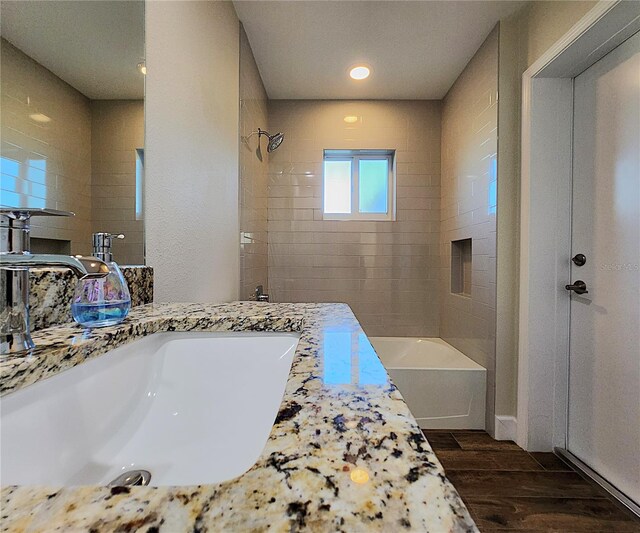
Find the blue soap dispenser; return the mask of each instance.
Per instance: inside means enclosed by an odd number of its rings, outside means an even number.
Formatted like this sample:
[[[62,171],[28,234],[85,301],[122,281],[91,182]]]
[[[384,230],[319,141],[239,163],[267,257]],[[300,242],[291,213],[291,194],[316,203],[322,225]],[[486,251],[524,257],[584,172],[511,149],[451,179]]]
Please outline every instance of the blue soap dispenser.
[[[120,269],[113,259],[111,251],[112,239],[124,239],[124,234],[113,235],[108,233],[93,233],[93,256],[103,260],[108,265],[110,272],[106,277],[97,279],[81,279],[76,288],[71,307],[73,318],[79,324],[86,327],[98,327],[115,325],[121,322],[126,318],[131,306],[131,300],[128,286]]]

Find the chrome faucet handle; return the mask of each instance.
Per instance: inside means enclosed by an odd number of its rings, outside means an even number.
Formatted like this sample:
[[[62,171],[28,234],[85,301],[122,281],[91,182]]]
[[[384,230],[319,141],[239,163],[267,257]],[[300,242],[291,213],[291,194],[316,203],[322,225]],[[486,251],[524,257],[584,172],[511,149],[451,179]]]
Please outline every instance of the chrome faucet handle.
[[[30,253],[30,227],[31,217],[36,216],[76,216],[71,212],[42,208],[31,208],[0,206],[0,254],[17,254]]]
[[[254,297],[255,301],[260,302],[269,302],[269,295],[264,293],[263,290],[264,290],[262,285],[257,285],[254,292]]]
[[[0,215],[4,215],[14,219],[26,220],[33,216],[75,216],[74,212],[53,209],[45,208],[30,208],[14,207],[0,206]]]

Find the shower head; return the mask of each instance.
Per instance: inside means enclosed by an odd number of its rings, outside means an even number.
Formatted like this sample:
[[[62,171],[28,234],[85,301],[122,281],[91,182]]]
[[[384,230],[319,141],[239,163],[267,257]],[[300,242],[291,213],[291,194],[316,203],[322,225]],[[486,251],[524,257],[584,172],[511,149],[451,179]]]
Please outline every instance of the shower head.
[[[284,134],[280,132],[279,132],[269,137],[269,141],[267,149],[269,153],[270,152],[278,148],[280,145],[284,140]]]
[[[258,130],[259,137],[263,135],[267,136],[268,140],[267,150],[269,153],[275,150],[280,146],[284,139],[284,134],[280,132],[273,135],[271,135],[267,132],[263,130],[259,129]]]

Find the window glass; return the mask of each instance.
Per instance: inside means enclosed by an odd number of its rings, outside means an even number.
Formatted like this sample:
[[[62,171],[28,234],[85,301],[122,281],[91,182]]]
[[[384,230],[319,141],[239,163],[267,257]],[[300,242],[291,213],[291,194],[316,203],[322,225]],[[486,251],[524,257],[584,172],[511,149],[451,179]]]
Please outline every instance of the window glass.
[[[388,207],[388,186],[389,172],[387,159],[360,159],[359,164],[359,211],[362,213],[374,213],[378,214],[387,213]]]
[[[395,199],[394,150],[345,150],[341,149],[331,150],[326,149],[324,153],[323,190],[323,220],[334,220],[389,221],[395,220]]]
[[[325,160],[324,165],[324,212],[335,214],[351,214],[351,160],[342,161],[336,160]]]

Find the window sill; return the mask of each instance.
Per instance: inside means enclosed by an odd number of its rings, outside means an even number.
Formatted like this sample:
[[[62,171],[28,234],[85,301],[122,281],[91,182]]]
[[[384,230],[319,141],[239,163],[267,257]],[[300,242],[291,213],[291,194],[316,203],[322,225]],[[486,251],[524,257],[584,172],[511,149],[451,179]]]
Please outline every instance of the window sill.
[[[395,217],[388,215],[365,215],[355,216],[351,215],[329,214],[322,214],[322,220],[334,221],[338,220],[341,221],[353,221],[360,222],[364,221],[377,222],[391,222],[395,221]]]

